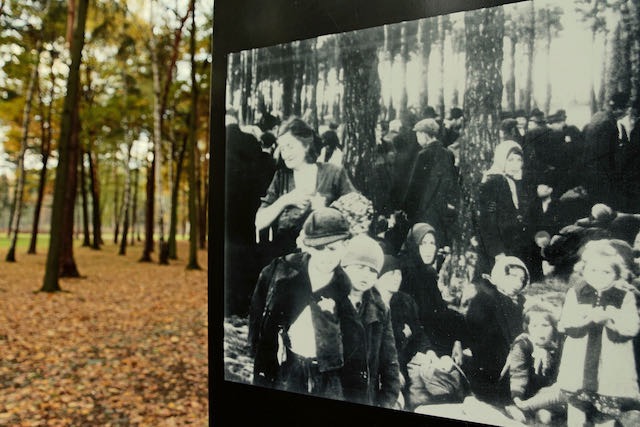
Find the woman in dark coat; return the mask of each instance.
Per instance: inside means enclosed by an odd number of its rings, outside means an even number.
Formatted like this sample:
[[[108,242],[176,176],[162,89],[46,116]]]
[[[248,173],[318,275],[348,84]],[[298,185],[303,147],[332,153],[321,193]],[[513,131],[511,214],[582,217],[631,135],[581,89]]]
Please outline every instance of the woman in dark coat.
[[[453,310],[449,309],[441,294],[437,284],[438,280],[437,264],[438,244],[436,240],[436,231],[431,225],[424,223],[417,223],[410,230],[398,257],[401,261],[402,267],[402,279],[400,290],[410,295],[415,301],[418,307],[420,321],[426,334],[438,355],[451,354],[452,348],[455,341],[464,341],[466,333],[464,319],[461,314]]]
[[[278,145],[285,166],[277,170],[255,216],[255,226],[258,231],[272,226],[274,233],[273,256],[279,256],[296,251],[296,240],[309,213],[319,207],[328,206],[340,197],[355,190],[346,172],[342,167],[327,163],[316,163],[318,138],[313,129],[300,119],[294,117],[283,123],[279,130]]]
[[[542,276],[541,265],[536,255],[539,251],[529,229],[529,203],[526,184],[522,182],[523,166],[523,152],[519,144],[514,141],[508,140],[501,142],[495,149],[492,167],[484,174],[480,187],[478,228],[480,237],[479,264],[482,273],[489,273],[497,259],[504,256],[516,256],[524,262],[533,277],[537,278]]]

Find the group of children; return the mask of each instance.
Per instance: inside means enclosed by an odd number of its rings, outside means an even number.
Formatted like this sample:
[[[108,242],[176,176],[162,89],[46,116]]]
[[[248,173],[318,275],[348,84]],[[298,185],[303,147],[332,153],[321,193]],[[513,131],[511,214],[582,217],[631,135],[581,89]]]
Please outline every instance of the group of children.
[[[364,235],[352,236],[347,221],[337,209],[321,208],[313,211],[304,223],[302,237],[303,251],[277,258],[262,270],[251,301],[249,338],[254,357],[254,384],[290,391],[391,408],[414,410],[417,406],[464,398],[468,394],[500,406],[507,415],[522,422],[534,419],[545,424],[566,414],[568,425],[614,425],[624,411],[637,408],[640,401],[633,340],[640,328],[640,320],[631,281],[633,260],[625,259],[634,252],[620,250],[622,242],[606,239],[590,241],[582,247],[558,320],[553,306],[540,302],[526,304],[523,291],[530,281],[528,269],[520,259],[507,256],[497,259],[491,273],[477,288],[464,315],[464,334],[451,316],[454,346],[445,354],[430,339],[415,299],[401,290],[402,276],[401,259],[385,254],[377,241]],[[421,240],[429,238],[424,233],[417,243],[419,255],[435,255],[435,248]],[[447,317],[451,314],[440,310],[437,315]]]

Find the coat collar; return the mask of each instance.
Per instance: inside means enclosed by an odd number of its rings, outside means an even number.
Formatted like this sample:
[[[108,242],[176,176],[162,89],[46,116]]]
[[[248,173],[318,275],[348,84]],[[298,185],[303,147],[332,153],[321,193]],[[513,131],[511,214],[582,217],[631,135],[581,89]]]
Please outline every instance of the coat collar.
[[[379,322],[383,322],[387,309],[383,301],[375,289],[369,289],[363,296],[363,312],[362,317],[363,323],[368,324]]]

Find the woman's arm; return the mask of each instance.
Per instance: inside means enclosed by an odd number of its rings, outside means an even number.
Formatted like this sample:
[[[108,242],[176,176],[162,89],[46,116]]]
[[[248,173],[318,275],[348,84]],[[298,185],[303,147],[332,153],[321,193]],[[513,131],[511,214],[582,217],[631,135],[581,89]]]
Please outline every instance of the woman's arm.
[[[606,328],[616,333],[622,337],[620,338],[631,338],[638,334],[640,327],[640,320],[636,306],[635,297],[631,292],[627,292],[623,300],[622,306],[619,309],[612,306],[608,306],[605,311],[606,316],[608,319],[605,324]]]

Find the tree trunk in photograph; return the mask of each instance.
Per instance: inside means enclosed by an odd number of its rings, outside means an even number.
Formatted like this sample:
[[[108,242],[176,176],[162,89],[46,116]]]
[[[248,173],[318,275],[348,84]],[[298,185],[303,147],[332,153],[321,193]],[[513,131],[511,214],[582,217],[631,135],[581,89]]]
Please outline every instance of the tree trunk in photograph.
[[[536,25],[535,18],[535,6],[533,1],[531,0],[529,13],[530,19],[526,33],[527,33],[526,39],[527,53],[527,65],[525,85],[524,104],[524,108],[527,115],[531,112],[532,107],[533,85],[533,71],[535,51],[535,40],[536,36],[535,25]]]
[[[492,157],[492,152],[499,139],[499,126],[503,84],[502,75],[504,23],[504,12],[502,8],[490,8],[465,13],[466,55],[466,87],[464,101],[464,116],[468,118],[464,138],[461,142],[460,158],[461,198],[457,224],[458,232],[453,242],[452,261],[453,275],[458,278],[465,277],[466,253],[471,247],[472,238],[476,236],[475,224],[477,215],[476,201],[483,172],[488,168]],[[458,281],[448,284],[453,295],[459,295]]]
[[[131,200],[131,176],[132,172],[129,166],[131,155],[131,151],[133,143],[132,139],[128,134],[128,130],[125,126],[126,132],[125,138],[127,141],[127,152],[125,156],[125,169],[126,173],[125,178],[125,185],[123,203],[123,224],[122,237],[120,241],[119,255],[125,255],[126,253],[127,240],[129,229],[129,224]]]
[[[250,59],[251,51],[247,50],[240,52],[241,64],[241,86],[240,111],[240,124],[246,124],[249,113],[250,104],[249,100],[251,95],[250,91],[251,87],[250,69]]]
[[[408,46],[407,45],[407,22],[402,22],[400,26],[400,50],[399,54],[400,66],[400,81],[401,79],[400,97],[397,110],[398,116],[401,118],[405,116],[408,108],[407,79]]]
[[[17,179],[14,203],[14,212],[10,226],[10,232],[13,234],[9,249],[7,254],[5,260],[9,262],[16,262],[15,253],[23,206],[24,189],[26,177],[26,173],[24,163],[24,159],[28,143],[32,103],[38,77],[38,68],[40,60],[41,46],[41,42],[38,41],[32,70],[30,75],[25,98],[25,104],[23,108],[22,127],[22,131],[20,148],[16,173]]]
[[[311,95],[310,104],[312,119],[310,125],[318,132],[319,122],[317,103],[318,82],[319,76],[318,63],[317,40],[314,39],[311,43],[309,78],[309,84],[311,87]],[[204,180],[206,187],[208,181]]]
[[[250,96],[249,100],[250,100],[249,116],[247,124],[251,124],[255,123],[259,106],[259,92],[258,83],[259,85],[258,65],[260,61],[259,52],[261,51],[258,49],[251,49],[251,77]]]
[[[155,159],[153,159],[147,168],[146,187],[145,218],[145,237],[142,256],[140,260],[142,262],[152,262],[151,255],[154,248],[153,236],[154,220],[154,215],[153,215],[155,206],[154,199],[154,185],[155,163]]]
[[[225,97],[227,106],[233,106],[234,97],[235,89],[235,80],[234,70],[235,54],[230,52],[227,56],[227,75],[226,77],[227,81],[225,89]]]
[[[421,118],[424,116],[424,112],[429,103],[428,83],[429,69],[429,60],[431,52],[431,45],[432,41],[430,23],[429,19],[421,19],[418,24],[417,47],[417,52],[421,62],[420,69],[420,76],[419,113]]]
[[[344,86],[343,77],[341,77],[341,71],[344,75],[341,59],[341,52],[340,35],[335,35],[334,54],[334,61],[336,65],[336,77],[339,90],[333,104],[332,112],[332,116],[335,123],[338,124],[343,122],[344,102],[343,103],[345,93]]]
[[[55,87],[53,75],[53,57],[52,57],[50,69],[50,74],[51,88],[49,94],[49,103],[46,112],[42,111],[41,130],[42,145],[41,149],[42,161],[42,169],[40,170],[36,202],[32,224],[32,230],[29,248],[27,254],[36,254],[37,239],[39,230],[39,223],[44,195],[44,189],[46,184],[48,160],[51,152],[51,116],[53,103],[52,100]],[[42,99],[40,96],[40,102],[42,106]]]
[[[628,37],[630,44],[630,86],[630,91],[631,105],[637,105],[632,110],[632,118],[634,121],[640,117],[640,112],[637,107],[640,103],[640,0],[631,0],[628,2],[630,19],[629,33]]]
[[[93,227],[92,244],[91,248],[98,251],[103,242],[101,232],[101,217],[100,194],[100,185],[98,171],[98,156],[93,154],[93,137],[90,132],[87,150],[87,154],[89,170],[92,205],[92,223]]]
[[[370,198],[372,172],[375,148],[375,128],[379,111],[380,85],[376,52],[376,44],[370,41],[377,37],[376,29],[367,29],[339,35],[341,57],[341,63],[344,70],[344,87],[345,165],[355,187],[359,189],[363,195]]]
[[[77,192],[78,180],[79,142],[80,126],[81,126],[79,114],[79,98],[76,103],[73,115],[72,125],[68,151],[69,159],[67,171],[69,175],[66,188],[61,231],[62,236],[61,243],[59,273],[59,277],[66,277],[75,278],[80,276],[74,257],[73,248],[74,216]]]
[[[197,106],[198,94],[196,76],[195,46],[196,38],[195,12],[191,20],[190,56],[191,62],[191,111],[189,125],[189,134],[187,151],[189,160],[188,174],[189,178],[189,220],[190,224],[189,255],[186,268],[191,270],[200,269],[197,258],[198,230],[198,214],[196,196],[199,192],[199,187],[196,181],[196,149],[196,143],[197,137],[196,133],[198,122]],[[192,7],[195,7],[195,0],[191,0]]]
[[[283,119],[287,118],[293,114],[294,82],[293,68],[292,64],[293,58],[293,49],[291,43],[286,43],[281,46],[281,60],[280,62],[281,66],[282,90],[282,101]]]
[[[79,149],[80,178],[80,184],[82,204],[82,211],[83,233],[83,247],[91,247],[89,224],[88,201],[88,197],[86,189],[86,171],[84,163],[84,153],[81,146]]]
[[[552,24],[551,19],[550,12],[547,8],[544,15],[546,19],[545,26],[545,56],[547,61],[547,65],[545,69],[546,90],[545,99],[543,110],[546,116],[550,113],[550,109],[552,97],[551,70],[551,44],[552,40],[551,27]]]
[[[515,69],[516,53],[517,37],[513,36],[510,37],[509,50],[509,74],[505,86],[507,97],[507,107],[509,111],[514,112],[516,109],[516,95],[515,97],[516,90]]]
[[[180,184],[184,160],[187,147],[188,136],[185,136],[176,160],[176,169],[171,197],[171,209],[170,224],[168,242],[169,258],[174,260],[178,259],[177,252],[177,243],[176,245],[177,231],[179,198]],[[189,116],[191,117],[192,111]]]
[[[304,73],[303,42],[297,41],[293,43],[293,51],[294,55],[292,59],[293,71],[293,98],[292,113],[300,118],[304,112],[302,111],[301,96],[301,92],[303,88],[303,83],[302,78]]]
[[[445,115],[445,105],[444,94],[445,74],[444,68],[445,58],[445,44],[447,36],[448,17],[446,15],[442,15],[438,18],[439,22],[439,44],[438,42],[440,60],[439,69],[440,85],[438,93],[438,111],[440,118],[444,119]]]

